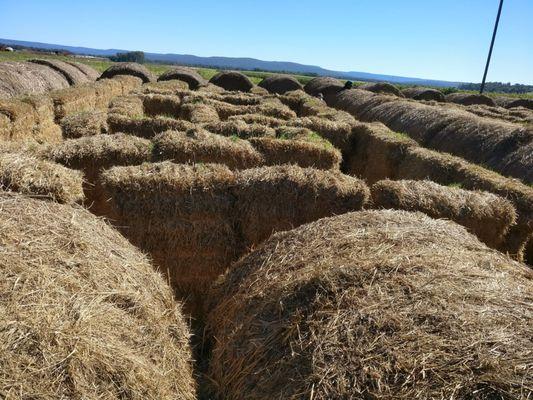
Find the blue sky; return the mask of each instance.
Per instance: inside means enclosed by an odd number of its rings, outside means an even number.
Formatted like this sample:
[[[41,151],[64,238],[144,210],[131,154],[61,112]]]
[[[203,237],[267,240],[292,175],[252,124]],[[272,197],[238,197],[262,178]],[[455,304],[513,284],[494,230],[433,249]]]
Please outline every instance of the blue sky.
[[[267,60],[290,61],[318,65],[326,68],[458,81],[480,82],[483,70],[499,0],[309,0],[305,1],[285,0],[254,1],[236,0],[171,1],[167,0],[138,1],[112,0],[73,1],[59,0],[0,0],[0,37],[79,46],[193,54],[201,56],[245,56]],[[533,83],[533,0],[505,0],[488,81]]]

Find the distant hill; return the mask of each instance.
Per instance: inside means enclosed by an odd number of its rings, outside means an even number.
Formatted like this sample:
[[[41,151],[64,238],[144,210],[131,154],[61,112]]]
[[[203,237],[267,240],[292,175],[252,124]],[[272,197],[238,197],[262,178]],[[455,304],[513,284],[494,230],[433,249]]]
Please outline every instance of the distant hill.
[[[423,85],[443,87],[458,87],[463,82],[454,82],[388,75],[375,74],[356,71],[335,71],[322,68],[318,66],[308,65],[291,62],[265,61],[252,58],[218,57],[201,57],[192,55],[151,53],[145,52],[146,60],[165,63],[208,67],[247,70],[260,70],[264,71],[322,75],[354,80],[371,81],[385,81],[393,83]],[[130,50],[114,49],[99,49],[34,42],[5,39],[0,39],[0,43],[8,45],[17,45],[27,47],[55,50],[65,50],[75,54],[79,54],[106,57],[113,56],[120,52],[125,52]]]

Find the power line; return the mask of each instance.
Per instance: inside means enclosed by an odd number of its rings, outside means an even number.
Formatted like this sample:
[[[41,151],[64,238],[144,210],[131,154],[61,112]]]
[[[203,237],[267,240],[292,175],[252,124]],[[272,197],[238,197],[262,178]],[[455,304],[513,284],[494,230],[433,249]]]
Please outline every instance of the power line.
[[[498,27],[504,0],[500,0],[500,2],[496,20],[493,33],[489,51],[487,60],[484,73],[480,90],[480,94],[482,94],[484,90],[485,84],[486,79],[490,62],[492,54],[494,44]]]

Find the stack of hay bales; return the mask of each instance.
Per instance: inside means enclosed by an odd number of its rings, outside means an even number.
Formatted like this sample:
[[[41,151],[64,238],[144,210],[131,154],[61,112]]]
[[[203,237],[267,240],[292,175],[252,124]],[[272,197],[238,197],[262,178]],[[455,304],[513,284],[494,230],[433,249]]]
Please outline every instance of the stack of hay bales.
[[[235,137],[226,137],[208,132],[200,128],[195,128],[184,132],[170,131],[157,135],[153,140],[154,145],[153,149],[154,161],[170,160],[176,163],[218,163],[226,165],[231,169],[243,169],[255,167],[264,164],[263,155],[255,149],[248,141]]]
[[[64,138],[73,139],[107,133],[107,113],[100,111],[85,111],[83,112],[69,115],[62,119],[61,126]]]
[[[497,195],[487,192],[466,190],[456,187],[443,186],[430,181],[399,180],[401,181],[384,180],[376,183],[371,188],[373,206],[377,208],[397,209],[409,211],[420,211],[434,218],[446,218],[464,226],[490,247],[496,248],[500,246],[511,226],[516,223],[516,210],[511,202]]]
[[[224,89],[229,91],[233,91],[250,92],[254,86],[251,80],[245,75],[239,72],[231,71],[221,71],[211,78],[209,82]]]
[[[420,87],[409,87],[411,88],[406,88],[401,91],[404,96],[410,98],[417,100],[444,102],[446,101],[444,94],[439,90],[430,88]]]
[[[0,383],[2,398],[59,398],[110,399],[139,398],[192,400],[196,398],[189,341],[189,332],[179,306],[174,302],[170,289],[144,256],[116,231],[83,209],[33,200],[20,196],[0,194],[0,328]]]
[[[51,200],[62,203],[70,203],[81,202],[84,198],[82,186],[82,174],[51,162],[43,160],[24,152],[10,151],[0,152],[0,190],[7,191],[12,191],[39,198]]]
[[[284,93],[296,90],[302,90],[303,86],[294,77],[287,75],[272,75],[262,80],[258,85],[259,86],[266,89],[269,93],[284,94]]]
[[[450,222],[434,220],[422,214],[388,210],[351,213],[318,221],[291,231],[276,234],[259,248],[234,265],[210,296],[211,310],[208,317],[208,331],[214,339],[209,372],[212,399],[292,399],[301,398],[318,400],[358,398],[378,399],[451,398],[457,399],[526,398],[531,395],[533,383],[529,353],[533,345],[532,336],[531,295],[533,291],[533,276],[530,270],[484,245],[458,225]]]
[[[199,74],[195,70],[191,68],[183,67],[174,67],[169,70],[165,72],[160,76],[159,75],[158,81],[179,80],[186,82],[191,90],[195,90],[202,86],[206,85],[207,81]]]
[[[144,66],[140,64],[132,62],[122,62],[114,64],[105,70],[101,75],[99,79],[109,78],[113,78],[117,75],[129,75],[137,77],[141,79],[145,83],[149,82],[153,82],[156,80],[152,73]]]
[[[404,97],[403,93],[395,86],[389,83],[385,82],[377,82],[375,83],[368,83],[358,86],[358,89],[370,91],[375,93],[393,95],[399,97]]]
[[[65,141],[51,149],[47,154],[47,158],[65,166],[83,172],[84,176],[83,190],[85,195],[85,205],[95,214],[100,215],[104,214],[107,207],[107,200],[103,195],[100,182],[100,175],[103,170],[115,166],[138,165],[151,159],[151,145],[148,140],[133,136],[122,134],[102,134],[94,136],[90,136]]]
[[[482,105],[495,106],[496,104],[493,99],[485,95],[481,94],[462,93],[456,92],[458,93],[453,93],[446,95],[446,101],[459,104],[466,105]]]

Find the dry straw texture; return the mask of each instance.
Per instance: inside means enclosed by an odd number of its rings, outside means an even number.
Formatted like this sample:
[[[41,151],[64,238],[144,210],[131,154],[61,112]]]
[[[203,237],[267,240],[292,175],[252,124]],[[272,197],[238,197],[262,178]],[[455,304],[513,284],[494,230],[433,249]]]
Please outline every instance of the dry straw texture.
[[[171,80],[169,81],[162,81],[146,83],[142,85],[142,86],[135,90],[135,93],[146,94],[155,94],[176,95],[180,96],[185,93],[190,93],[189,87],[187,83],[183,81],[177,80]]]
[[[533,110],[533,99],[527,98],[517,98],[503,97],[499,97],[495,99],[496,104],[503,107],[507,108],[511,108],[522,107],[532,110]]]
[[[209,315],[209,332],[215,337],[210,367],[212,398],[232,400],[243,399],[315,399],[527,399],[532,397],[533,379],[531,357],[533,321],[533,278],[530,270],[484,245],[457,224],[432,219],[422,214],[388,210],[351,213],[318,221],[291,231],[277,234],[258,249],[233,266],[211,296],[214,307]]]
[[[150,116],[158,116],[158,115],[176,118],[180,115],[181,101],[180,97],[175,95],[161,94],[146,94],[141,96],[144,110],[144,114]]]
[[[343,83],[339,80],[334,78],[326,77],[317,77],[312,79],[305,85],[304,89],[306,93],[312,96],[316,96],[322,94],[325,98],[331,94],[335,94],[339,91],[344,87]]]
[[[248,124],[257,124],[269,127],[274,128],[287,124],[287,121],[279,118],[266,116],[259,114],[244,114],[240,115],[230,116],[227,121],[243,121]]]
[[[129,75],[137,77],[141,79],[144,83],[151,82],[156,80],[152,73],[148,69],[142,65],[137,63],[129,62],[124,62],[122,63],[116,63],[108,68],[101,74],[100,79],[107,78],[112,78],[117,75]]]
[[[369,83],[358,86],[358,89],[370,91],[375,93],[392,95],[400,97],[404,97],[401,91],[395,86],[389,83],[383,82],[378,82],[376,83]]]
[[[39,198],[48,199],[62,203],[71,203],[83,201],[82,176],[80,172],[69,169],[57,164],[39,159],[33,156],[18,152],[6,152],[0,154],[0,189],[12,191]]]
[[[191,354],[188,343],[189,333],[180,309],[175,303],[167,285],[142,254],[117,232],[83,209],[33,200],[20,196],[1,194],[0,199],[0,332],[0,397],[7,399],[143,399],[192,400],[196,398],[191,368]]]
[[[96,70],[88,65],[83,63],[70,61],[66,61],[67,64],[71,65],[81,71],[86,76],[89,81],[95,81],[100,77],[100,73]]]
[[[459,104],[466,105],[483,105],[494,106],[496,105],[493,99],[485,95],[480,94],[460,93],[453,93],[446,95],[446,101]]]
[[[71,86],[90,82],[93,79],[89,79],[88,76],[77,67],[69,63],[64,62],[59,60],[39,59],[33,59],[28,61],[30,63],[38,64],[46,66],[56,71],[65,77],[65,78]]]
[[[61,126],[64,138],[71,139],[97,135],[107,133],[107,113],[100,111],[87,111],[70,115],[62,119]]]
[[[500,246],[511,225],[516,223],[516,211],[511,202],[497,195],[487,192],[466,190],[456,187],[449,187],[440,185],[431,181],[399,180],[401,181],[384,180],[378,182],[372,186],[371,190],[373,206],[377,208],[399,209],[409,211],[420,211],[434,218],[446,218],[464,226],[481,240],[491,247],[496,247]]]
[[[411,88],[406,88],[401,91],[404,96],[410,98],[417,100],[444,102],[446,101],[444,94],[439,90],[430,88],[420,87],[409,87]]]
[[[226,90],[230,91],[234,91],[249,92],[254,86],[251,80],[245,75],[239,72],[231,71],[221,71],[211,78],[209,82]]]
[[[287,230],[305,223],[324,217],[361,209],[369,198],[369,190],[363,181],[348,176],[336,171],[323,171],[310,168],[303,168],[292,165],[283,165],[245,170],[236,173],[236,183],[234,191],[237,201],[236,205],[237,209],[235,214],[242,234],[243,244],[247,247],[255,246],[269,237],[272,233],[282,230]]]
[[[226,165],[231,169],[242,169],[255,167],[261,165],[264,161],[262,156],[248,141],[240,139],[237,137],[226,137],[211,133],[198,127],[185,132],[169,131],[156,136],[153,141],[154,145],[153,152],[155,161],[170,160],[177,163],[218,163]]]
[[[248,139],[252,137],[276,137],[276,131],[272,128],[254,123],[250,124],[240,120],[229,120],[221,122],[205,124],[204,128],[211,132],[225,136],[236,136],[242,139]]]
[[[298,90],[302,90],[303,86],[293,77],[288,75],[273,75],[263,79],[258,85],[259,86],[266,89],[271,93],[283,94],[290,91]]]
[[[179,80],[183,81],[187,83],[190,89],[195,90],[200,86],[203,86],[207,84],[206,80],[192,68],[182,67],[174,67],[169,70],[165,72],[160,76],[159,75],[158,81]]]
[[[7,98],[14,97],[26,94],[39,94],[44,93],[50,90],[65,88],[70,85],[63,75],[52,69],[46,66],[22,62],[2,62],[0,65],[0,98]]]
[[[215,123],[219,121],[219,116],[216,109],[212,106],[207,104],[197,103],[186,103],[181,106],[180,113],[180,118],[184,119],[191,122],[195,124],[210,123]]]
[[[96,84],[86,85],[72,87],[52,92],[50,95],[54,102],[55,123],[60,123],[63,118],[69,115],[85,111],[94,111],[97,99],[97,95]]]

